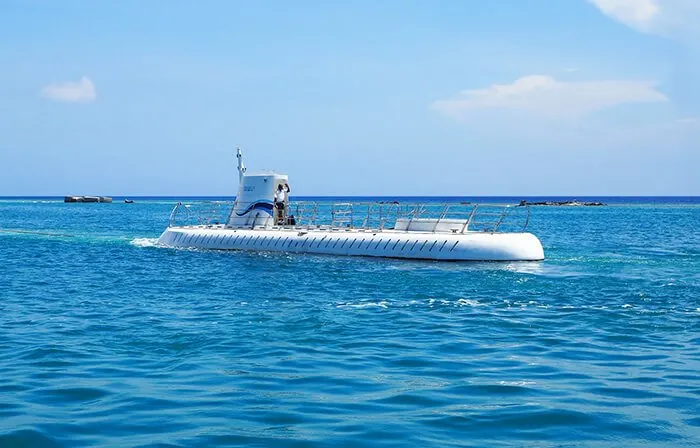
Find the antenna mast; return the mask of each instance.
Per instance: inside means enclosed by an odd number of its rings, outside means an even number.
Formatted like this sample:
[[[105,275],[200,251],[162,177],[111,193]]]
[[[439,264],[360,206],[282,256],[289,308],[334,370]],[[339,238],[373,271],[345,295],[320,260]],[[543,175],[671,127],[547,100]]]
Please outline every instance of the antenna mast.
[[[241,181],[246,171],[246,168],[243,163],[243,159],[241,150],[240,146],[237,146],[237,151],[236,155],[237,159],[239,176],[239,182]]]

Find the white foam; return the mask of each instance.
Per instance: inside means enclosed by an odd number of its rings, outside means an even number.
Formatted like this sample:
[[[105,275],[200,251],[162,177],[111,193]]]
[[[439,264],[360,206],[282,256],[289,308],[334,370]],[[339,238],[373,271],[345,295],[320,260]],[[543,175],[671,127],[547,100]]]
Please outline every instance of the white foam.
[[[388,308],[388,301],[381,301],[379,302],[371,302],[349,303],[342,303],[337,305],[338,308],[346,307],[355,308],[360,308],[379,307],[384,309]]]
[[[456,300],[455,305],[460,306],[470,306],[475,307],[479,306],[483,306],[485,305],[481,303],[476,300],[466,299],[461,298],[463,299]]]
[[[158,239],[156,238],[135,238],[129,243],[137,247],[154,247],[158,246]]]
[[[505,386],[519,386],[523,387],[524,386],[528,386],[536,384],[536,382],[534,381],[500,381],[499,384]]]

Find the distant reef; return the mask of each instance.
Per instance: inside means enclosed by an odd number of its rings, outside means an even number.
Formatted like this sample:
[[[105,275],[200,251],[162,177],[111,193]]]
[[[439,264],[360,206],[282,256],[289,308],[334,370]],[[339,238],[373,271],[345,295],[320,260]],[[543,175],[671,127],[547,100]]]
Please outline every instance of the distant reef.
[[[64,196],[64,202],[69,203],[78,202],[85,203],[83,202],[94,203],[112,203],[112,197],[100,196]]]
[[[523,199],[520,203],[521,206],[529,205],[532,206],[604,206],[607,204],[600,202],[583,202],[573,199],[574,200],[562,201],[549,201],[529,202]]]

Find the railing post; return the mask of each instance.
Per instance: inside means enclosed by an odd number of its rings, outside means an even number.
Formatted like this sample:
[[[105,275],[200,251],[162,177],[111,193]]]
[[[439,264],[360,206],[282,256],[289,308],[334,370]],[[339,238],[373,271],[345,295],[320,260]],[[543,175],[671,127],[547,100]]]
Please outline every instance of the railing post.
[[[433,229],[433,233],[435,233],[439,224],[439,223],[445,216],[450,206],[447,204],[443,206],[443,209],[435,224]]]
[[[522,229],[522,231],[525,231],[527,228],[529,224],[530,216],[530,209],[529,205],[525,205],[527,211],[525,223]]]
[[[479,205],[475,204],[472,209],[469,216],[467,221],[463,227],[462,231],[459,233],[463,233],[468,230],[471,223],[476,213],[477,209]]]
[[[169,227],[174,227],[175,220],[177,212],[181,204],[181,202],[178,202],[175,206],[171,212],[169,219]]]
[[[505,206],[501,212],[500,216],[495,225],[492,233],[496,233],[498,230],[506,215],[510,210],[510,206]]]

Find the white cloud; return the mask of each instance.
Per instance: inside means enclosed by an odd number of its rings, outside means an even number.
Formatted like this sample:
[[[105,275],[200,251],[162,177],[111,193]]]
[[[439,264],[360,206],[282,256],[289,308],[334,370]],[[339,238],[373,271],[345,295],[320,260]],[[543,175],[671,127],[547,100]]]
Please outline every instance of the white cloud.
[[[89,78],[83,76],[79,81],[75,82],[70,81],[68,82],[53,83],[46,86],[42,89],[40,93],[42,97],[55,101],[66,102],[93,102],[96,98],[96,91],[95,86]]]
[[[676,124],[683,125],[700,125],[700,117],[685,117],[687,118],[683,118],[676,120]]]
[[[697,43],[700,38],[700,28],[698,24],[700,20],[700,1],[696,0],[588,0],[606,15],[626,25],[643,32],[656,34],[691,43]]]
[[[464,91],[452,98],[436,101],[431,104],[432,108],[450,117],[459,119],[467,117],[470,111],[481,109],[503,109],[518,110],[551,118],[573,118],[587,115],[599,110],[623,104],[663,102],[668,101],[667,97],[655,89],[653,82],[646,81],[624,80],[586,81],[562,82],[548,76],[538,75],[531,75],[520,78],[511,84],[494,84],[487,88]]]
[[[605,14],[629,26],[645,31],[650,29],[654,20],[658,15],[660,11],[658,0],[588,0],[595,5]]]

